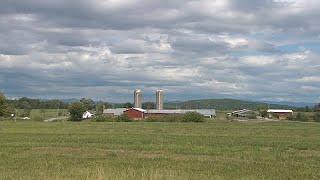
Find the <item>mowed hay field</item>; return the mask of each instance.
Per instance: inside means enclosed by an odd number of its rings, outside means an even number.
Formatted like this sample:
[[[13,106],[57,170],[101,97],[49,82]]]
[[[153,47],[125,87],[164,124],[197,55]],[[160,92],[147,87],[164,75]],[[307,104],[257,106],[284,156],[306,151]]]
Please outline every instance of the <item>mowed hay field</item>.
[[[66,109],[32,109],[29,116],[32,120],[37,121],[43,121],[43,120],[55,117],[67,116],[68,112],[68,110]],[[17,116],[22,116],[24,110],[22,109],[18,109],[16,113],[17,113]]]
[[[1,121],[0,126],[0,179],[179,179],[183,180],[188,179],[320,179],[320,124],[314,123],[282,122],[223,122],[201,123],[150,123],[136,122],[126,123],[66,122],[47,123],[41,122],[18,122]]]

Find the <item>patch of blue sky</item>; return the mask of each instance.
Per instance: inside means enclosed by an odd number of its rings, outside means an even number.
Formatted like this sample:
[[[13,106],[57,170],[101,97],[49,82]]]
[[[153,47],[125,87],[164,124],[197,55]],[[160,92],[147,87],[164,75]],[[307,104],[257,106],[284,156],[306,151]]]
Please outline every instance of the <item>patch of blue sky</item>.
[[[320,42],[308,42],[306,43],[290,44],[284,45],[277,47],[282,51],[288,53],[307,50],[318,52],[320,52]]]
[[[252,56],[268,56],[277,54],[281,53],[281,51],[277,52],[268,52],[254,51],[250,51],[243,50],[239,51],[236,51],[230,52],[230,55],[236,57]]]

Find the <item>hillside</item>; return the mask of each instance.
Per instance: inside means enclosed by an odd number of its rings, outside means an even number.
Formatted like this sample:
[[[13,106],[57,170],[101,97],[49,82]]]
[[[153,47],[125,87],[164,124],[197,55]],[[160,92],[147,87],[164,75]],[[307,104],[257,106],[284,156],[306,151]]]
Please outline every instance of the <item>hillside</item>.
[[[208,108],[209,109],[213,108],[219,110],[234,110],[247,108],[248,109],[253,109],[253,110],[265,107],[266,108],[267,108],[269,104],[269,108],[282,109],[295,109],[297,108],[293,106],[274,104],[270,104],[259,102],[245,101],[241,100],[229,99],[204,99],[200,100],[192,100],[184,102],[168,102],[164,105],[166,109],[204,109]]]

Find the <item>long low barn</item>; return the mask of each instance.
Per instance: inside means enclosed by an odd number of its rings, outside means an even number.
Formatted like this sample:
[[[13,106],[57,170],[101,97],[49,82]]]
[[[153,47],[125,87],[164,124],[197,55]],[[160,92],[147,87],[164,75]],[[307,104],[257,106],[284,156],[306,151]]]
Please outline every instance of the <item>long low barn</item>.
[[[126,112],[127,108],[118,108],[114,109],[104,109],[103,114],[109,116],[114,117],[121,116],[124,112],[125,110]]]
[[[169,115],[175,115],[184,114],[188,112],[196,112],[206,117],[212,118],[216,116],[216,113],[214,109],[195,109],[185,110],[181,109],[173,110],[155,110],[157,109],[146,110],[139,108],[132,108],[128,109],[124,108],[119,108],[115,109],[105,109],[103,113],[106,115],[112,116],[114,117],[119,116],[123,114],[125,114],[129,116],[129,118],[136,119],[142,119],[150,117],[162,116]]]
[[[269,118],[273,118],[275,117],[281,120],[283,120],[287,119],[291,116],[293,115],[293,110],[276,109],[268,109],[267,111]]]
[[[196,112],[203,115],[204,116],[211,118],[215,117],[216,115],[215,110],[213,109],[195,109],[185,110],[181,109],[173,110],[157,110],[153,109],[151,110],[147,110],[146,112],[146,116],[154,116],[169,115],[180,114],[184,114],[188,112]]]

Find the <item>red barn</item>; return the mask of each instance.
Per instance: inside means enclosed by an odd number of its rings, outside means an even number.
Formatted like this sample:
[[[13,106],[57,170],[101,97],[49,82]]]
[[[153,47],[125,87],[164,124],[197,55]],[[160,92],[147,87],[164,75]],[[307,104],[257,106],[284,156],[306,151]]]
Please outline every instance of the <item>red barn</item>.
[[[126,109],[128,110],[124,111],[124,114],[128,116],[131,119],[136,120],[140,120],[144,119],[146,110],[139,108],[129,108],[131,109]]]

